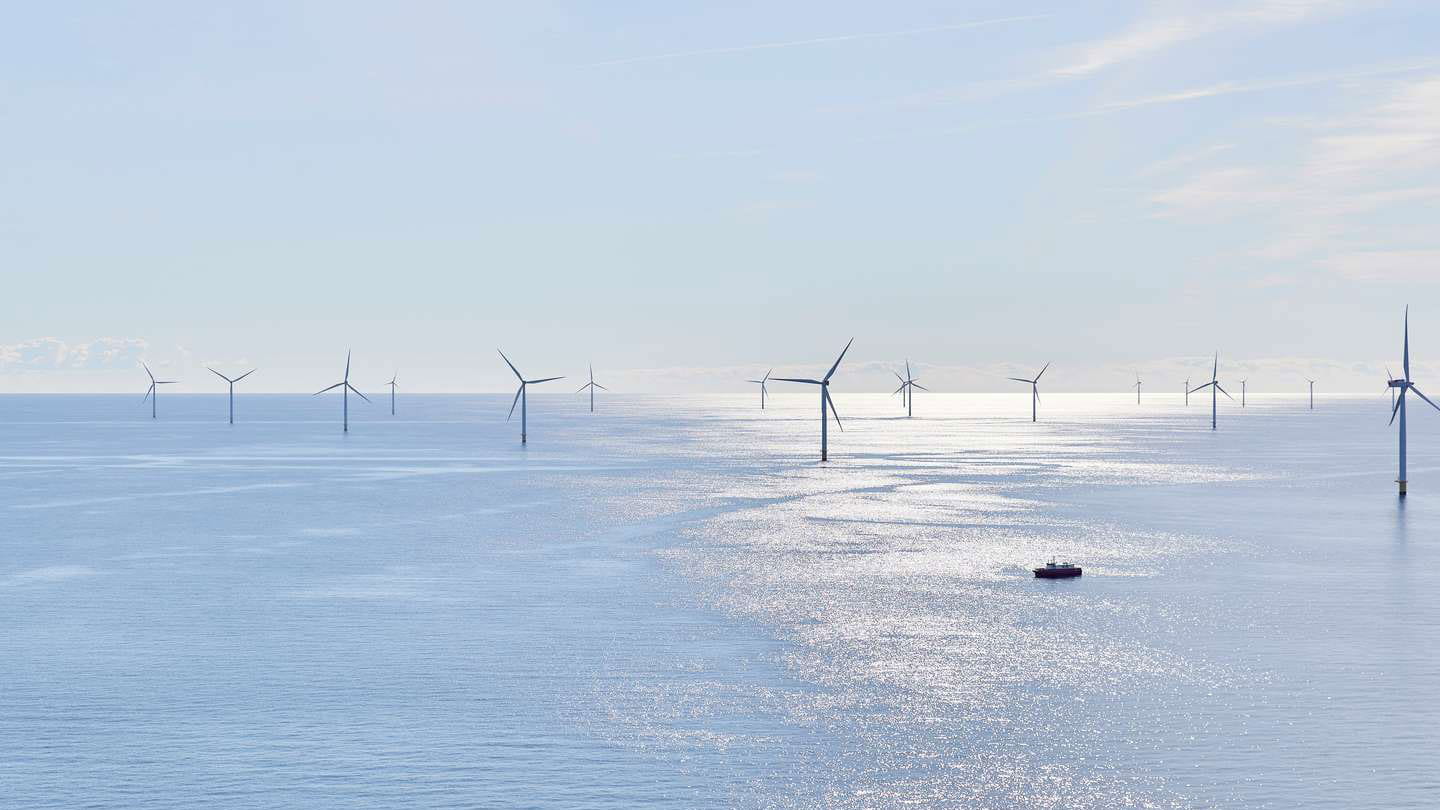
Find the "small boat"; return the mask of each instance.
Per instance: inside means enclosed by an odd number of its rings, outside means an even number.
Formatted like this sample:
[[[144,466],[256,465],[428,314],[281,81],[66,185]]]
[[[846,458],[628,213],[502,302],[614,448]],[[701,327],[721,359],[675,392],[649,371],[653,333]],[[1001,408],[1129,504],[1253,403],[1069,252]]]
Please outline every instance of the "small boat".
[[[1033,569],[1035,578],[1063,578],[1078,577],[1082,575],[1082,568],[1070,562],[1062,562],[1058,563],[1053,559],[1044,566]]]

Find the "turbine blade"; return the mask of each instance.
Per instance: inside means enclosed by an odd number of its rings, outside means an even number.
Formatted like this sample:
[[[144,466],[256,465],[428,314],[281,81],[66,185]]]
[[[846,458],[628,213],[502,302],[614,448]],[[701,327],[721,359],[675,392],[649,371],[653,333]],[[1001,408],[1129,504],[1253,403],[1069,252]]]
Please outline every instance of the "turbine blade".
[[[912,382],[910,384],[913,388],[917,388],[928,391],[929,389],[918,383]]]
[[[1034,381],[1038,383],[1038,379],[1040,379],[1048,368],[1050,364],[1048,361],[1036,377]]]
[[[1438,410],[1440,410],[1440,405],[1437,405],[1422,393],[1419,389],[1412,385],[1409,388],[1420,397],[1429,404],[1430,404]]]
[[[910,379],[912,376],[910,365],[907,358],[905,361],[906,371],[906,380]]]
[[[1404,345],[1403,368],[1405,379],[1410,380],[1410,371],[1408,341],[1408,304],[1405,309],[1404,324]]]
[[[252,369],[241,375],[231,382],[237,382],[254,373],[257,369]]]
[[[503,353],[503,351],[497,350],[500,354],[506,363],[518,379],[524,382],[523,377]]]
[[[556,377],[546,378],[524,381],[528,384],[537,384],[549,381],[559,380],[565,378],[562,376],[558,376]]]
[[[906,384],[902,382],[902,383],[893,393],[892,391],[892,396],[896,394],[900,393],[906,388]]]
[[[1225,391],[1225,389],[1217,383],[1215,383],[1215,387],[1219,392],[1224,394],[1233,401],[1233,397]]]
[[[346,384],[342,381],[321,390],[311,396],[317,396],[321,394],[325,393],[336,388],[338,388]]]
[[[148,401],[151,395],[155,390],[155,386],[153,381],[151,385],[148,389],[143,399],[142,397],[142,404]]]
[[[592,384],[588,383],[582,386],[574,393],[580,393],[584,391]]]
[[[772,378],[778,381],[785,381],[801,383],[814,384],[818,385],[822,384],[820,380],[801,378]]]
[[[1396,416],[1407,389],[1402,388],[1400,393],[1392,407],[1392,415],[1389,424],[1393,425]]]
[[[592,386],[593,385],[601,390],[605,390],[608,391],[609,389],[604,386],[597,383],[592,383]]]
[[[153,381],[154,379],[153,374],[146,364],[142,362],[142,365],[147,373],[147,376]]]
[[[828,381],[838,368],[845,355],[853,342],[854,338],[852,337],[840,354],[835,362],[824,377],[821,379]]]
[[[771,370],[768,370],[762,381],[768,380],[770,378],[772,371],[773,373],[773,368],[769,369]]]
[[[828,386],[823,389],[823,394],[829,405],[830,411],[834,417],[838,427],[843,431],[844,429],[838,414],[838,410],[835,406],[833,399],[830,395]]]
[[[347,358],[346,362],[344,380],[347,381],[351,363],[351,352],[347,349]]]
[[[507,423],[511,419],[514,410],[524,389],[524,383],[518,388],[515,396],[512,401],[512,405],[508,415],[507,416]]]
[[[351,392],[355,393],[368,403],[371,401],[361,392],[352,385],[351,386],[348,382],[344,384]]]
[[[214,374],[224,380],[228,382],[235,382],[224,375],[214,369],[207,366],[207,370],[209,370]]]
[[[1010,377],[1009,380],[1011,380],[1034,385],[1036,381],[1034,380]]]

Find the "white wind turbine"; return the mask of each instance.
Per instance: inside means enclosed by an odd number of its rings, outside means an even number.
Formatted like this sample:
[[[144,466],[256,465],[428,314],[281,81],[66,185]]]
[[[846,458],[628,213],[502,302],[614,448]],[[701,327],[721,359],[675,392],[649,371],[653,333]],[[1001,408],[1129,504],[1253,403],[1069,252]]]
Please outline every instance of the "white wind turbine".
[[[595,382],[593,374],[593,365],[589,365],[589,382],[578,389],[576,393],[580,393],[589,389],[590,408],[590,412],[594,413],[594,395],[595,389],[608,390],[606,387]]]
[[[1305,378],[1309,384],[1309,409],[1314,409],[1314,385],[1316,381],[1307,377]]]
[[[766,399],[768,391],[767,384],[773,371],[772,367],[760,380],[747,380],[747,382],[760,385],[760,398],[762,410],[766,408]]]
[[[1391,425],[1399,416],[1399,463],[1397,480],[1400,498],[1405,498],[1407,493],[1407,430],[1405,394],[1412,391],[1427,403],[1440,410],[1438,406],[1421,392],[1410,378],[1410,370],[1408,340],[1408,305],[1405,312],[1403,354],[1403,378],[1388,380],[1388,387],[1399,392],[1392,410]]]
[[[147,399],[151,401],[152,407],[152,419],[157,418],[158,386],[166,384],[174,384],[179,381],[161,380],[156,380],[146,364],[142,364],[151,382],[142,403]]]
[[[1040,399],[1038,393],[1038,381],[1043,375],[1048,368],[1048,361],[1034,379],[1027,379],[1010,377],[1010,380],[1021,382],[1031,385],[1032,389],[1032,422],[1037,421],[1038,415],[1037,405]]]
[[[343,431],[348,433],[348,393],[355,393],[368,403],[371,402],[363,394],[352,386],[348,381],[351,362],[351,354],[347,349],[347,356],[344,377],[342,381],[316,392],[313,396],[317,396],[337,388],[341,388],[343,405],[342,416]]]
[[[907,410],[907,418],[913,417],[913,389],[929,390],[921,385],[913,378],[908,359],[905,361],[906,373],[904,377],[900,378],[901,384],[896,393],[902,393],[903,403]],[[899,377],[898,372],[895,376]]]
[[[1226,394],[1227,398],[1234,399],[1218,384],[1218,351],[1215,356],[1214,365],[1212,371],[1212,380],[1186,392],[1191,393],[1202,390],[1208,387],[1212,389],[1212,430],[1216,429],[1218,405],[1217,392]]]
[[[1141,404],[1141,392],[1142,382],[1137,370],[1136,375],[1136,382],[1133,387],[1136,391],[1137,401],[1137,405]]]
[[[1184,387],[1185,395],[1184,404],[1188,407],[1188,401],[1190,390],[1190,379],[1188,375],[1184,383]]]
[[[821,462],[828,461],[828,419],[829,411],[833,409],[837,425],[843,432],[843,427],[828,390],[829,382],[853,342],[853,336],[824,377],[818,380],[806,378],[773,378],[777,380],[817,385],[820,389],[821,449]]]
[[[257,369],[253,369],[237,377],[232,379],[207,366],[207,369],[227,382],[229,387],[229,423],[233,425],[234,421],[234,409],[233,405],[234,395],[234,384],[238,382],[253,373]]]
[[[1246,387],[1248,382],[1248,378],[1241,380],[1242,388],[1242,408],[1246,407]]]
[[[528,439],[527,430],[527,408],[528,400],[527,393],[528,385],[563,379],[564,376],[527,380],[523,377],[503,353],[497,349],[508,366],[519,380],[520,384],[507,417],[507,422],[512,417],[517,401],[520,405],[522,413],[522,444],[526,444]]]
[[[391,416],[395,415],[396,411],[396,391],[398,387],[397,382],[398,376],[398,372],[392,375],[392,380],[385,384],[390,388],[391,408]]]

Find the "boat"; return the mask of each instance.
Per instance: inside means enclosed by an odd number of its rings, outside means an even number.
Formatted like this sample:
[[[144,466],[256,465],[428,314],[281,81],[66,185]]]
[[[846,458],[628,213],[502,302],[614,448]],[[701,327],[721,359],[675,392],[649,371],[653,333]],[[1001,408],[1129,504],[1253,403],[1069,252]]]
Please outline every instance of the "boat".
[[[1035,578],[1063,578],[1078,577],[1082,575],[1082,568],[1070,562],[1056,562],[1053,558],[1044,566],[1033,569]]]

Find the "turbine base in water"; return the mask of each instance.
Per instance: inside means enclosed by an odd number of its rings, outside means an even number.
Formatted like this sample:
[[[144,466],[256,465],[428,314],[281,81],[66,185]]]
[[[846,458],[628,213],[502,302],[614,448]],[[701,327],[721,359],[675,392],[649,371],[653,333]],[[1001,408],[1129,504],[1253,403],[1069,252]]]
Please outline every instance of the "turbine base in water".
[[[1399,497],[1402,499],[1406,497],[1407,491],[1407,481],[1403,480],[1397,480],[1398,486]]]

